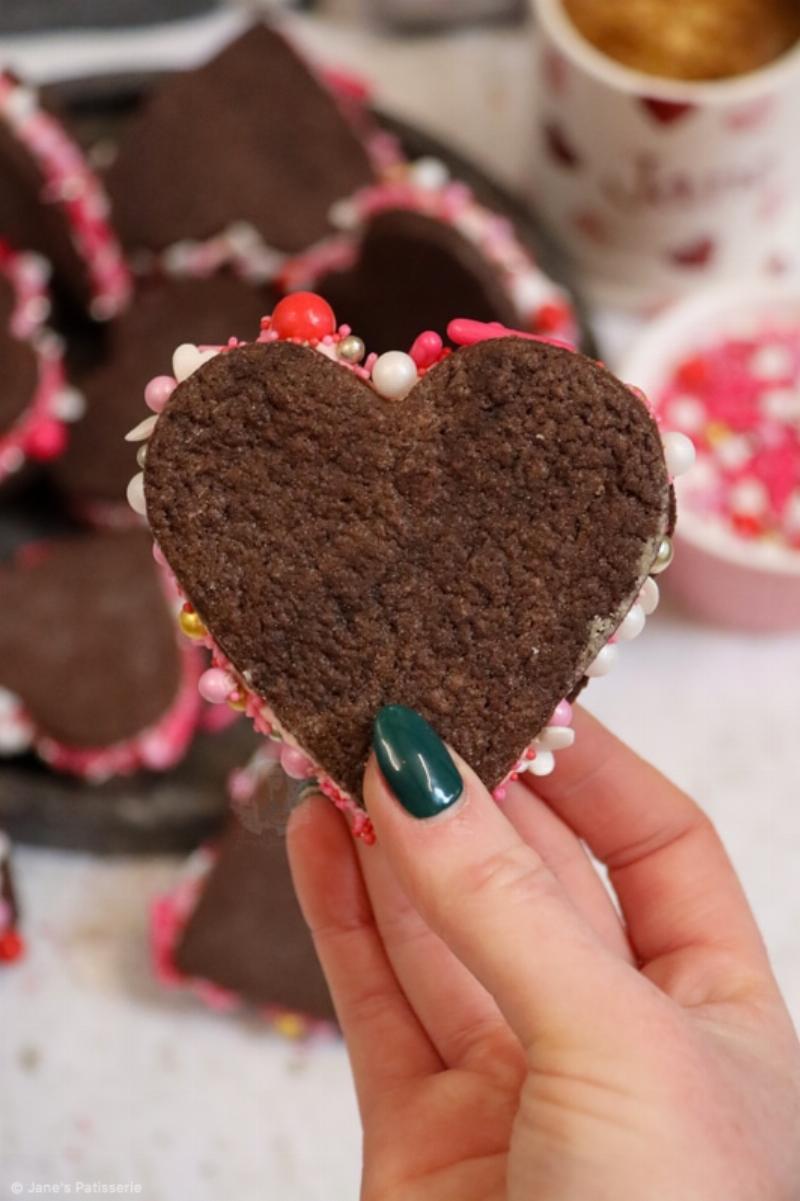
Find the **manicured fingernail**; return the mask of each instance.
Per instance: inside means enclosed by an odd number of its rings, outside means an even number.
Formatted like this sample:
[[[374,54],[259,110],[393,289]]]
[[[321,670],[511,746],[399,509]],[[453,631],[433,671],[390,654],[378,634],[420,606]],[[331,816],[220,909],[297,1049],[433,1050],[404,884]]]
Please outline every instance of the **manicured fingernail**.
[[[393,794],[404,808],[417,819],[430,818],[445,810],[457,801],[463,790],[463,782],[448,749],[428,722],[414,710],[398,705],[390,705],[381,709],[374,722],[373,744],[380,769]]]

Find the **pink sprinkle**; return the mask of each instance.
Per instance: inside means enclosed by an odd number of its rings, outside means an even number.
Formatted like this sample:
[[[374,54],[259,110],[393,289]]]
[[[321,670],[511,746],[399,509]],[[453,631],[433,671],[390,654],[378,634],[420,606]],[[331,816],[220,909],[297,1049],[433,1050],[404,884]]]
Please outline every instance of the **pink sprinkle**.
[[[198,686],[200,694],[206,701],[212,704],[223,704],[236,686],[235,680],[226,672],[217,668],[211,668],[204,672],[200,678]]]
[[[767,539],[776,546],[800,547],[800,538],[794,516],[800,509],[800,324],[794,321],[779,325],[765,322],[750,333],[725,336],[678,362],[658,401],[659,410],[666,415],[669,426],[691,437],[697,452],[696,470],[688,476],[682,500],[686,508],[719,524],[744,540]]]
[[[440,357],[443,346],[442,340],[438,333],[431,331],[425,331],[418,336],[411,347],[410,354],[418,368],[424,369],[433,365]]]
[[[547,724],[551,726],[566,727],[571,726],[573,718],[573,711],[572,706],[569,701],[565,699],[558,704],[550,720]]]
[[[498,322],[480,322],[469,319],[453,319],[446,328],[448,336],[456,345],[465,346],[473,345],[488,339],[507,336],[512,332]]]
[[[155,771],[164,771],[174,764],[176,757],[176,751],[169,739],[163,736],[157,729],[145,735],[140,742],[140,755],[143,765]]]
[[[30,457],[41,462],[49,461],[59,457],[66,447],[68,437],[65,427],[58,421],[54,419],[42,419],[28,434],[25,444],[25,448]]]
[[[294,779],[306,779],[315,775],[314,765],[304,753],[295,748],[285,744],[282,748],[280,757],[281,765],[286,774]]]
[[[495,788],[492,794],[493,798],[497,801],[500,802],[504,800],[507,794],[506,787],[500,786]]]
[[[169,398],[177,385],[177,381],[172,377],[165,375],[154,377],[146,386],[144,396],[145,402],[150,409],[157,414],[162,412]]]
[[[529,332],[506,327],[498,322],[485,323],[463,318],[450,321],[447,330],[448,336],[457,346],[470,346],[487,340],[508,337],[515,337],[542,343],[573,352],[576,348],[569,343],[553,337],[533,334]]]

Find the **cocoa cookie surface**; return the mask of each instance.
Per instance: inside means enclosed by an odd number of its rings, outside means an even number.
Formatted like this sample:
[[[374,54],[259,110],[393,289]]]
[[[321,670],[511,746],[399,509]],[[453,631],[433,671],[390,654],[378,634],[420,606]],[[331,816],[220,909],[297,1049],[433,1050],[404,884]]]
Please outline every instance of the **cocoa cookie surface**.
[[[329,232],[328,211],[334,201],[370,181],[373,177],[368,155],[331,96],[281,36],[258,23],[200,69],[171,77],[147,100],[122,137],[119,153],[107,176],[115,220],[125,245],[160,250],[181,239],[208,239],[234,222],[244,221],[255,227],[268,244],[282,251],[297,251]]]
[[[407,210],[388,210],[374,216],[366,228],[355,266],[349,270],[329,273],[315,282],[315,289],[327,298],[336,312],[348,313],[348,321],[372,350],[378,353],[395,348],[408,349],[421,329],[444,329],[455,314],[466,313],[478,321],[498,321],[514,328],[522,319],[498,272],[478,249],[454,228],[425,214]]]
[[[145,475],[146,508],[155,537],[190,601],[228,660],[323,771],[352,796],[358,796],[375,713],[388,703],[419,709],[492,787],[504,778],[563,698],[571,695],[640,592],[671,524],[671,495],[659,432],[644,403],[608,372],[580,355],[514,336],[479,342],[437,362],[402,400],[389,398],[313,349],[281,341],[226,351],[198,369],[173,394],[149,442]]]
[[[141,282],[128,311],[109,328],[109,348],[105,361],[79,381],[87,403],[86,417],[73,429],[68,450],[53,472],[58,484],[73,500],[124,503],[125,489],[135,466],[135,449],[123,439],[142,418],[144,388],[150,379],[168,368],[175,348],[188,340],[204,344],[222,344],[231,336],[252,338],[257,335],[261,314],[271,308],[273,298],[267,289],[260,289],[227,273],[204,279],[162,279]]]
[[[0,231],[14,245],[38,251],[50,260],[59,279],[66,282],[66,287],[86,300],[88,287],[82,262],[72,243],[69,224],[62,209],[58,206],[41,204],[40,197],[45,188],[45,180],[39,166],[5,122],[0,119]]]
[[[250,1003],[288,1009],[314,1018],[334,1020],[333,1005],[314,947],[294,892],[287,857],[285,838],[273,831],[251,832],[233,820],[218,847],[217,856],[198,902],[173,953],[175,966],[188,976],[207,981],[231,991]]]
[[[126,740],[159,720],[173,702],[180,684],[180,657],[171,616],[153,562],[150,541],[145,532],[137,530],[122,533],[82,535],[44,544],[26,561],[0,568],[0,687],[20,699],[37,727],[56,741],[77,748],[103,747]]]
[[[56,290],[79,304],[94,317],[103,320],[120,311],[128,299],[130,278],[114,233],[106,219],[108,203],[100,182],[68,129],[67,119],[49,92],[46,98],[8,72],[0,70],[0,235],[14,247],[40,253],[51,263]]]

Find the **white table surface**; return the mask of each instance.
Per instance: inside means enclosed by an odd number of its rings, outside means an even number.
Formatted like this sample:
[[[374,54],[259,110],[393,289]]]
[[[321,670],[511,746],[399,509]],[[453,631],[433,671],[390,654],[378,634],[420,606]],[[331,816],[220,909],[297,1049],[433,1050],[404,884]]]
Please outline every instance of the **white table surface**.
[[[190,998],[166,994],[151,979],[146,948],[146,913],[150,898],[173,880],[177,861],[167,858],[102,860],[82,855],[19,848],[15,859],[30,955],[18,967],[0,973],[0,1198],[12,1195],[11,1182],[74,1183],[138,1183],[144,1201],[345,1201],[358,1195],[360,1135],[344,1049],[337,1043],[305,1049],[286,1045],[250,1018],[213,1015]],[[800,1022],[800,820],[797,681],[800,676],[800,638],[759,639],[712,631],[662,608],[638,644],[626,649],[612,677],[592,683],[586,704],[705,804],[723,834],[762,925],[781,984]],[[446,39],[388,40],[367,31],[302,18],[295,23],[302,42],[327,57],[366,70],[385,106],[450,137],[512,185],[524,177],[531,105],[530,50],[520,31],[469,32]],[[0,50],[38,78],[172,61],[191,62],[225,33],[228,16],[167,33],[7,42]],[[618,348],[630,328],[605,316],[601,325]]]

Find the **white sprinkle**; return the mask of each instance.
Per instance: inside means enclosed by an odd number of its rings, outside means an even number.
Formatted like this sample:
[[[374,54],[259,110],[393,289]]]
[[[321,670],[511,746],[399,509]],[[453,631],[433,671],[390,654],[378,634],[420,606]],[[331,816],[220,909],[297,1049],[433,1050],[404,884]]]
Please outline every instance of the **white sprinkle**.
[[[600,651],[595,659],[586,670],[586,675],[590,678],[598,678],[604,676],[610,672],[615,664],[618,654],[616,646],[607,643]]]
[[[555,766],[555,758],[551,751],[545,749],[538,751],[534,760],[530,761],[527,770],[532,775],[540,777],[551,774]]]
[[[23,86],[17,86],[8,96],[4,103],[4,112],[12,125],[20,124],[27,120],[36,110],[38,102],[37,93],[33,90]]]
[[[793,423],[800,418],[800,393],[787,389],[777,389],[763,393],[761,399],[761,407],[765,414],[774,420],[787,423]]]
[[[79,420],[86,412],[86,403],[83,393],[73,387],[65,387],[59,392],[54,401],[53,408],[54,415],[64,422],[73,422]]]
[[[761,347],[751,356],[749,365],[751,370],[756,377],[764,379],[774,379],[785,378],[791,374],[793,366],[793,356],[787,347],[778,343],[772,343]]]
[[[260,234],[253,225],[245,221],[238,221],[230,224],[225,231],[223,236],[224,240],[233,251],[244,255],[262,247],[262,240]]]
[[[559,300],[558,295],[554,292],[552,284],[541,271],[527,271],[522,274],[515,275],[511,282],[512,295],[515,306],[520,313],[524,315],[535,311],[544,304]]]
[[[388,399],[403,399],[417,382],[418,375],[416,365],[411,356],[401,351],[388,351],[378,357],[372,369],[372,385],[378,393]]]
[[[128,485],[126,494],[128,502],[132,510],[141,516],[146,516],[146,505],[144,489],[144,475],[140,472],[132,478]]]
[[[0,720],[16,713],[20,707],[21,703],[18,695],[8,689],[0,687]]]
[[[434,157],[423,157],[415,162],[411,167],[409,173],[414,184],[423,189],[435,191],[445,186],[450,178],[449,170],[442,161]]]
[[[688,436],[679,432],[671,432],[663,435],[663,444],[666,463],[669,474],[674,477],[683,475],[690,470],[694,463],[696,455],[694,445]]]
[[[644,609],[641,604],[635,603],[628,612],[617,631],[617,637],[622,641],[630,641],[641,635],[646,623],[646,615]]]
[[[142,420],[142,421],[125,435],[125,441],[133,443],[146,441],[151,435],[157,422],[157,415],[154,414]]]
[[[730,495],[731,506],[736,513],[744,515],[757,516],[764,512],[768,504],[768,494],[766,488],[759,480],[752,478],[746,478],[737,483],[731,490]]]
[[[185,343],[177,347],[172,358],[173,375],[179,383],[187,379],[200,367],[219,353],[218,349],[212,347],[201,351],[195,344]]]
[[[348,200],[341,200],[334,203],[329,209],[329,222],[337,229],[344,231],[351,231],[359,225],[359,215],[355,204]]]
[[[751,459],[752,451],[749,439],[743,435],[732,435],[721,440],[714,448],[714,456],[726,469],[736,471]]]
[[[550,726],[542,730],[534,742],[537,750],[557,751],[571,747],[575,740],[575,731],[569,727]]]
[[[639,596],[639,602],[646,616],[650,616],[657,609],[660,599],[660,591],[656,580],[651,577],[648,577],[641,589]]]
[[[46,285],[52,275],[52,270],[49,261],[38,253],[26,252],[21,265],[23,278],[33,285],[40,286]]]
[[[166,270],[171,273],[179,274],[190,268],[196,248],[196,243],[189,240],[179,240],[168,247],[163,253],[163,263]]]
[[[670,403],[667,410],[669,423],[679,429],[689,433],[696,432],[703,427],[705,419],[705,411],[703,405],[696,397],[687,394],[675,397]]]
[[[0,723],[0,754],[12,755],[21,753],[30,747],[32,739],[32,727],[24,721],[11,721]]]

